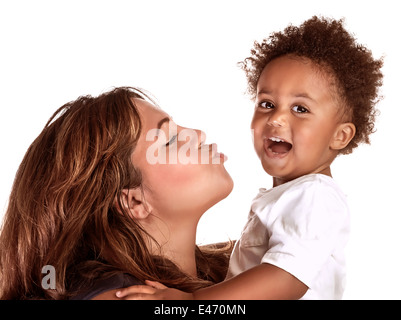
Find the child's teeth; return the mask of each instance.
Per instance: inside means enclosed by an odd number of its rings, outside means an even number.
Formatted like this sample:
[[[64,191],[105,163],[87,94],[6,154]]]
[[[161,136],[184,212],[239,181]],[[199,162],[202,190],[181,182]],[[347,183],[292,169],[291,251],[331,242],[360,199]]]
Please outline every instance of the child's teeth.
[[[284,141],[278,138],[272,137],[271,136],[270,140],[276,142],[282,142]]]

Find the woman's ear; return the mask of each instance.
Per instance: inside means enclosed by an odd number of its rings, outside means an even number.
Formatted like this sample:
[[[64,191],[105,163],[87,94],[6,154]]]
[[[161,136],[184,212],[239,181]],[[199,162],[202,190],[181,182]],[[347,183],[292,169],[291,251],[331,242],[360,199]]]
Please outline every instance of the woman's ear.
[[[330,145],[330,148],[334,150],[341,150],[345,148],[349,143],[355,135],[356,131],[356,126],[352,123],[341,123],[337,128],[334,134],[332,141]]]
[[[139,187],[134,189],[123,189],[121,193],[120,200],[121,205],[122,205],[124,210],[130,214],[133,218],[139,220],[147,218],[151,212],[151,208],[145,200],[144,197],[143,192]]]

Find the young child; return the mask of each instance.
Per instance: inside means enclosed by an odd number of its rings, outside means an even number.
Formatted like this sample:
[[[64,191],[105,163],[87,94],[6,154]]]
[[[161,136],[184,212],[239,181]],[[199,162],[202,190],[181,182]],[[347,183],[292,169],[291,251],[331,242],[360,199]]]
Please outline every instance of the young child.
[[[252,203],[248,221],[232,253],[227,278],[224,282],[190,293],[167,288],[158,283],[147,282],[148,286],[131,287],[118,291],[116,296],[136,299],[341,299],[344,290],[345,280],[345,267],[344,250],[349,234],[349,213],[346,198],[331,176],[330,165],[339,154],[349,154],[362,142],[369,143],[369,134],[374,131],[375,108],[382,79],[382,60],[375,60],[368,49],[356,43],[355,39],[344,29],[342,21],[314,17],[298,27],[290,26],[283,31],[275,33],[260,43],[256,43],[251,56],[241,64],[248,78],[249,90],[255,100],[255,111],[251,126],[254,131],[254,145],[264,170],[273,177],[273,188],[269,190],[262,189]]]

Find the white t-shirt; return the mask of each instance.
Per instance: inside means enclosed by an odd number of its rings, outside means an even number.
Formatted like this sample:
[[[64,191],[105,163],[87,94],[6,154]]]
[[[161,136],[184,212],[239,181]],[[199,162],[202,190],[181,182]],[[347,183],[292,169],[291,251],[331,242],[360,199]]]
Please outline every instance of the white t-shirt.
[[[287,271],[308,286],[308,290],[302,299],[342,299],[345,283],[345,254],[344,249],[349,237],[350,216],[346,198],[332,178],[321,174],[310,174],[268,190],[262,189],[252,203],[251,210],[247,222],[231,256],[227,278],[230,278],[244,271],[262,263],[269,263]]]

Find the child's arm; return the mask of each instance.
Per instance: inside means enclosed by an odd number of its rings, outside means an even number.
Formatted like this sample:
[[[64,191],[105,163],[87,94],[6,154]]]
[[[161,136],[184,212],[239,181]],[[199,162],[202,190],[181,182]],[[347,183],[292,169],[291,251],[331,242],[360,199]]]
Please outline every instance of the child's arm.
[[[233,278],[203,289],[198,290],[192,294],[185,293],[176,289],[167,288],[162,285],[156,284],[153,288],[145,286],[137,286],[121,289],[117,295],[119,298],[138,299],[162,299],[166,300],[185,299],[208,300],[247,300],[270,299],[300,299],[306,292],[308,287],[292,275],[284,270],[270,264],[261,264],[240,274]]]
[[[220,299],[226,299],[231,300],[236,299],[240,300],[277,299],[300,299],[306,292],[308,287],[295,277],[282,269],[270,264],[263,263],[244,272],[233,278],[210,287],[199,290],[194,293],[194,298],[198,300],[207,299],[217,300]]]

